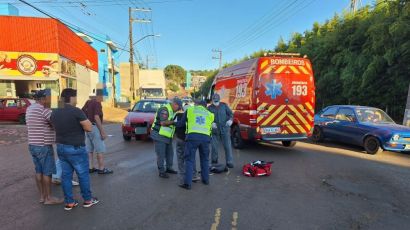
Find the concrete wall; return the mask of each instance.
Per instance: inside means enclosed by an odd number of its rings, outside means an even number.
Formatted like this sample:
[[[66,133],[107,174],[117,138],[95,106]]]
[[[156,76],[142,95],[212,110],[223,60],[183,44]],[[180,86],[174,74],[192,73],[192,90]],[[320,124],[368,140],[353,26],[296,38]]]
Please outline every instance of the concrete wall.
[[[76,64],[77,82],[77,107],[82,107],[89,98],[90,94],[94,92],[95,92],[96,86],[95,82],[98,74],[96,72],[86,68],[82,65]]]

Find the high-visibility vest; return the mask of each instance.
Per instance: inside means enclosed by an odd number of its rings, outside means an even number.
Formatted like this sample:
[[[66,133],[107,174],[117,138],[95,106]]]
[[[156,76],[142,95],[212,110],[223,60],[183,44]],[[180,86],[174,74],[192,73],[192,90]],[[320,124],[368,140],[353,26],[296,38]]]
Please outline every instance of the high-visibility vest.
[[[196,106],[190,107],[187,110],[187,134],[195,133],[202,134],[210,136],[211,135],[212,125],[213,121],[214,123],[214,114],[210,112],[205,108],[203,106],[199,106],[195,105]]]
[[[168,126],[170,127],[161,126],[160,123],[161,122],[159,117],[160,115],[158,112],[162,109],[159,109],[156,114],[154,123],[152,125],[151,129],[156,131],[161,135],[168,138],[172,138],[175,132],[175,127],[174,125]],[[164,107],[166,108],[168,112],[168,116],[167,120],[173,120],[174,118],[174,112],[170,104],[166,104]]]

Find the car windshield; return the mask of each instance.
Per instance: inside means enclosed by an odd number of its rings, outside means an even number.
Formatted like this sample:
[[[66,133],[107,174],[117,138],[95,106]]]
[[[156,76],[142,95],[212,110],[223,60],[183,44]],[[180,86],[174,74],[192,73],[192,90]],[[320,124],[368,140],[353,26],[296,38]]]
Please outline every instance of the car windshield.
[[[356,109],[357,117],[360,122],[377,123],[395,123],[385,112],[379,109],[373,108],[364,108],[362,109]]]
[[[154,113],[161,107],[165,104],[165,101],[138,101],[140,102],[136,103],[132,110],[134,112],[139,112]]]
[[[148,89],[142,89],[142,96],[145,97],[161,97],[165,96],[163,94],[163,90],[159,88],[158,89],[156,88],[150,88]]]

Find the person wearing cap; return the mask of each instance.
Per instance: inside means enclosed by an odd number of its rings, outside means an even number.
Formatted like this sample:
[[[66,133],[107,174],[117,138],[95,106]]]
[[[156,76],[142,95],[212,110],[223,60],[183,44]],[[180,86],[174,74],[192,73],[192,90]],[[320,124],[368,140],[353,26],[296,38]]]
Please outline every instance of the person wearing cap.
[[[62,187],[65,199],[65,205],[64,209],[68,211],[71,210],[78,205],[78,201],[75,200],[72,192],[72,182],[73,172],[75,171],[78,177],[80,186],[81,194],[84,200],[83,207],[88,208],[100,202],[97,198],[93,197],[90,187],[89,160],[87,151],[85,145],[85,132],[92,132],[92,125],[82,110],[76,107],[77,101],[77,92],[75,89],[67,88],[61,92],[61,102],[58,109],[54,110],[51,115],[51,121],[55,129],[56,135],[57,153],[61,162],[62,170]]]
[[[90,100],[86,102],[82,109],[93,126],[92,132],[86,133],[86,148],[89,155],[89,173],[97,172],[99,174],[112,174],[113,170],[106,168],[104,162],[104,155],[106,151],[105,143],[104,141],[107,137],[103,125],[103,113],[102,106],[101,102],[103,101],[103,93],[102,89],[96,89],[96,96],[90,96]],[[94,152],[97,159],[98,164],[98,168],[94,168]]]
[[[219,142],[221,141],[224,148],[226,164],[229,169],[234,167],[233,161],[231,141],[230,128],[233,122],[233,115],[232,111],[226,103],[220,102],[220,95],[215,93],[212,97],[212,104],[207,108],[215,115],[215,123],[213,124],[212,135],[212,144],[211,150],[212,160],[212,164],[217,164],[218,162],[219,150],[218,152],[219,146]]]
[[[195,105],[188,108],[181,120],[175,121],[166,121],[161,123],[164,125],[176,125],[177,128],[186,125],[185,161],[185,170],[184,183],[178,185],[182,188],[189,190],[191,190],[193,173],[194,168],[196,151],[199,150],[201,171],[201,180],[203,184],[208,185],[209,183],[209,146],[211,139],[212,124],[214,121],[214,116],[206,107],[206,102],[201,100],[202,101],[195,101]]]
[[[40,90],[35,93],[34,98],[36,102],[28,107],[26,113],[26,121],[28,133],[28,139],[29,149],[35,168],[35,180],[40,196],[39,202],[47,205],[52,204],[58,204],[63,203],[63,199],[58,199],[51,196],[51,178],[52,174],[56,173],[56,167],[54,157],[54,151],[53,146],[55,133],[50,121],[50,117],[52,112],[50,109],[50,91]]]
[[[159,172],[159,177],[164,178],[169,178],[168,174],[178,174],[173,168],[173,162],[174,152],[172,143],[173,135],[174,137],[175,128],[173,125],[169,126],[162,126],[161,122],[174,120],[175,114],[178,110],[182,109],[182,101],[178,98],[174,98],[171,102],[160,108],[156,111],[155,119],[152,125],[150,135],[154,142],[155,150],[157,157],[157,165]]]

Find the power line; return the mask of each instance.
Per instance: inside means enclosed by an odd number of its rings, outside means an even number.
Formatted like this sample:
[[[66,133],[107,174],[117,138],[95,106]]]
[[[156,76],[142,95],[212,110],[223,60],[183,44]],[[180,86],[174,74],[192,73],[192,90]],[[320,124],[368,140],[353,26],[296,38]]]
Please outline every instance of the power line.
[[[66,26],[73,30],[81,32],[90,37],[96,40],[105,44],[106,44],[106,41],[103,40],[90,34],[93,34],[85,30],[74,25],[70,25],[71,23],[66,22],[56,17],[55,17],[41,9],[29,3],[24,0],[18,0],[21,2],[24,4],[25,4],[39,12],[51,18],[59,21]],[[122,49],[118,47],[116,47],[119,49]],[[124,50],[125,51],[129,52],[130,51]],[[118,42],[117,44],[119,44]]]
[[[295,6],[295,4],[300,0],[294,0],[288,4],[278,11],[273,13],[269,18],[267,23],[264,23],[256,27],[252,30],[249,32],[250,36],[245,36],[240,40],[236,42],[231,44],[224,48],[227,53],[229,49],[230,50],[238,46],[235,44],[239,44],[239,46],[250,41],[254,40],[254,37],[258,36],[258,34],[262,34],[266,32],[266,31],[270,26],[271,24],[276,22],[276,20],[280,20],[283,14],[289,10],[292,10]]]
[[[76,1],[56,2],[48,2],[42,1],[40,2],[31,2],[33,3],[42,5],[46,5],[49,7],[57,7],[61,6],[68,7],[74,7],[74,8],[90,6],[96,7],[111,6],[125,6],[130,4],[126,2],[116,1],[108,1],[104,2],[98,1]],[[170,3],[191,2],[196,0],[170,0],[168,1],[157,1],[149,2],[149,4],[159,4]],[[73,4],[77,3],[80,5],[75,5]]]

